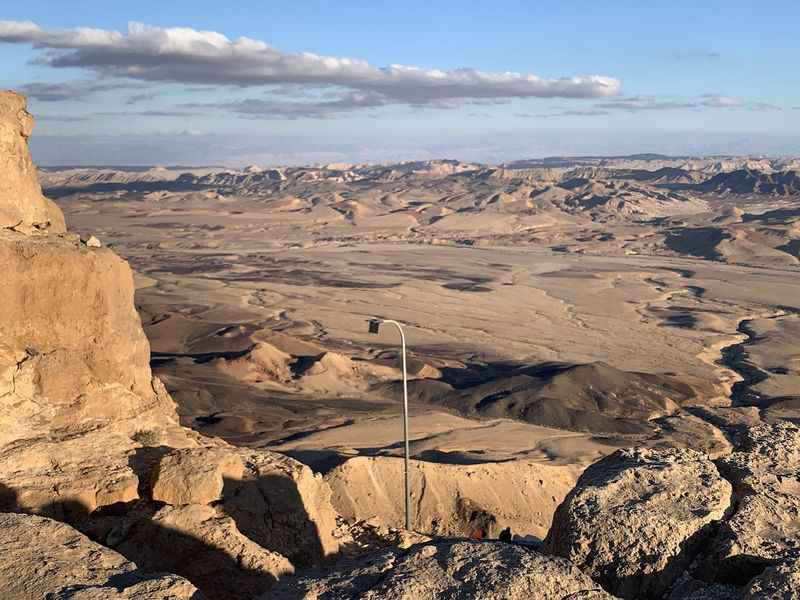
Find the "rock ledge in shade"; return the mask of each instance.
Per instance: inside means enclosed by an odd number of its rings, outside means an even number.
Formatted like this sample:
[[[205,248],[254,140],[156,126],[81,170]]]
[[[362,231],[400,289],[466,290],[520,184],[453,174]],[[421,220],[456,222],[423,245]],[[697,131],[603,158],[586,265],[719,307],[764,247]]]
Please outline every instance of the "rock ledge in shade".
[[[8,599],[17,598],[45,598],[53,600],[103,600],[107,599],[158,600],[168,598],[172,600],[201,600],[202,596],[193,585],[183,578],[172,574],[143,574],[136,565],[115,552],[95,543],[68,525],[38,516],[0,512],[0,597]]]

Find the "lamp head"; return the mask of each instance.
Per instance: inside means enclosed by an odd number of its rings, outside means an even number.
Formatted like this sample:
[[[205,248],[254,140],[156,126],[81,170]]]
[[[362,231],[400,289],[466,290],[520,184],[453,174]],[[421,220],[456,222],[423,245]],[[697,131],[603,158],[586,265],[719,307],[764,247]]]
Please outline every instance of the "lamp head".
[[[369,322],[369,333],[374,334],[378,334],[379,332],[380,325],[381,321],[377,319],[370,319]]]

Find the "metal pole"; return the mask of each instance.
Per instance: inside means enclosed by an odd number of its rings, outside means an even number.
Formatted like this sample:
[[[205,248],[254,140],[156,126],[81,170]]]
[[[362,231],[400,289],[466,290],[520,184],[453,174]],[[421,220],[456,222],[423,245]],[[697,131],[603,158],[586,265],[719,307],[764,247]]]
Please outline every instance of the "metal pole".
[[[391,320],[383,320],[383,322],[395,325],[400,333],[402,349],[403,387],[403,413],[404,435],[404,445],[405,449],[404,458],[405,492],[405,529],[411,531],[411,496],[410,473],[410,456],[409,433],[408,402],[407,379],[406,344],[404,332],[401,326],[397,321]]]

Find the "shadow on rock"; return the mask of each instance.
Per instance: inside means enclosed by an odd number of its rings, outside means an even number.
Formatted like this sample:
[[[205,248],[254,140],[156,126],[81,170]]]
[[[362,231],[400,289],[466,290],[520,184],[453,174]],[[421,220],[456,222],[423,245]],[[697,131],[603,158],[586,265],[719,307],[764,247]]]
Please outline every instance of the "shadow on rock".
[[[303,567],[319,563],[327,557],[317,527],[309,515],[295,481],[289,477],[270,474],[250,480],[240,481],[225,479],[223,491],[224,500],[218,508],[234,520],[239,531],[257,544],[287,557],[295,566]]]

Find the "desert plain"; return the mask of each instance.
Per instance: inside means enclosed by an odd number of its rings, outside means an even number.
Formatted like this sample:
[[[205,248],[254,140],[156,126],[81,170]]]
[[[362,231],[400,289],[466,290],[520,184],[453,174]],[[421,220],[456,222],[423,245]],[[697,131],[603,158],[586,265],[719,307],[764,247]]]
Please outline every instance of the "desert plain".
[[[620,448],[635,446],[691,448],[715,457],[732,451],[731,430],[800,417],[800,244],[800,184],[795,161],[723,157],[699,158],[646,155],[614,158],[552,158],[492,166],[443,160],[381,165],[336,165],[277,168],[44,168],[39,173],[44,192],[61,207],[71,230],[96,237],[132,264],[136,280],[136,305],[151,347],[151,366],[177,403],[182,424],[235,445],[277,451],[305,463],[329,481],[336,510],[347,518],[402,524],[402,461],[389,459],[403,455],[398,332],[385,325],[377,336],[368,333],[369,318],[396,319],[405,325],[408,347],[414,529],[428,534],[470,534],[473,529],[509,526],[521,540],[545,537],[555,509],[588,465]]]

